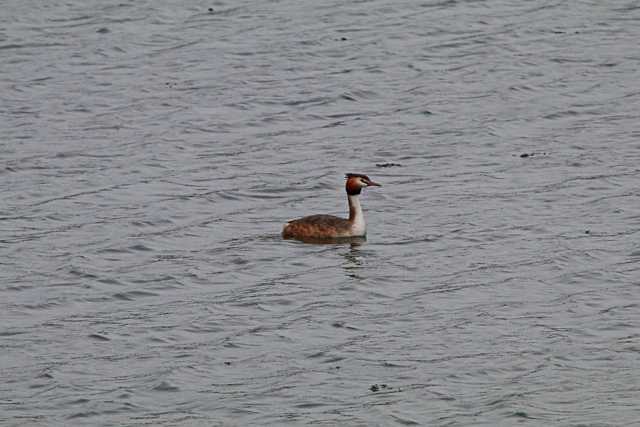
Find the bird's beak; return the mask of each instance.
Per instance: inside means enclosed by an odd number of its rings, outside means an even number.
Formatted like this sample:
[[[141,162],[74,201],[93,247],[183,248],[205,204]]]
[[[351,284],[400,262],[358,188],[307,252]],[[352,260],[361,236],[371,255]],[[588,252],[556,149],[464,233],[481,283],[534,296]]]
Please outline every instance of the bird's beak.
[[[377,186],[381,187],[382,185],[380,184],[369,180],[368,183],[367,181],[368,186]]]

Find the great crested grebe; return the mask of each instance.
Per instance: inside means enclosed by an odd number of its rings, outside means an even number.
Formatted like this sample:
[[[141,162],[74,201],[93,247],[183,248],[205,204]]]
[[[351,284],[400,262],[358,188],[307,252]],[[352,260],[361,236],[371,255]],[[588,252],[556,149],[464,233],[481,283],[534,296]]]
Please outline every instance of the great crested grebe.
[[[346,175],[346,189],[349,207],[349,218],[345,219],[330,215],[313,215],[290,221],[284,226],[282,234],[283,238],[287,239],[310,240],[327,240],[356,237],[364,237],[366,234],[366,226],[362,209],[359,199],[359,195],[363,188],[370,186],[382,186],[372,181],[366,175],[350,173]]]

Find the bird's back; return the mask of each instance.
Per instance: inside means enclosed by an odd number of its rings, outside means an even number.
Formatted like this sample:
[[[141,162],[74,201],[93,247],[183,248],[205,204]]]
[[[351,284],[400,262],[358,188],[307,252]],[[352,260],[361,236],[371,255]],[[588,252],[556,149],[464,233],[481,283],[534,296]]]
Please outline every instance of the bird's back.
[[[301,238],[316,239],[346,237],[350,235],[351,229],[351,223],[345,219],[331,215],[321,215],[313,215],[290,221],[284,226],[282,234],[284,238]]]

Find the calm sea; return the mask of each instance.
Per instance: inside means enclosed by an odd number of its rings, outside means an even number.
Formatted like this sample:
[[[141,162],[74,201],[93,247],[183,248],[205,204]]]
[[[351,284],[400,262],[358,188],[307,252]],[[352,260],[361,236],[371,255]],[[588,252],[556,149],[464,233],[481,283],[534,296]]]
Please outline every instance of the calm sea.
[[[0,22],[0,426],[394,426],[640,426],[640,4],[636,1],[455,1],[85,1],[50,2],[9,0],[3,3]],[[345,172],[364,173],[384,185],[362,194],[369,236],[363,245],[313,245],[281,240],[279,233],[285,220],[315,213],[346,215]]]

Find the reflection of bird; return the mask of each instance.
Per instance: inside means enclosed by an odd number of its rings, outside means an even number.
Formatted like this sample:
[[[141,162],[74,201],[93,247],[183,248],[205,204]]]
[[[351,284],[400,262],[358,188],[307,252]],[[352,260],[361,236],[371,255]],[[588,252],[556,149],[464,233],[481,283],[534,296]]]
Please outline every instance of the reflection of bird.
[[[345,219],[330,215],[313,215],[290,221],[283,228],[282,236],[287,239],[291,238],[300,240],[329,239],[356,237],[362,237],[366,235],[366,226],[363,213],[358,196],[364,187],[381,185],[370,180],[368,176],[359,174],[347,174],[346,186],[345,186],[348,197],[349,209],[349,218]]]

